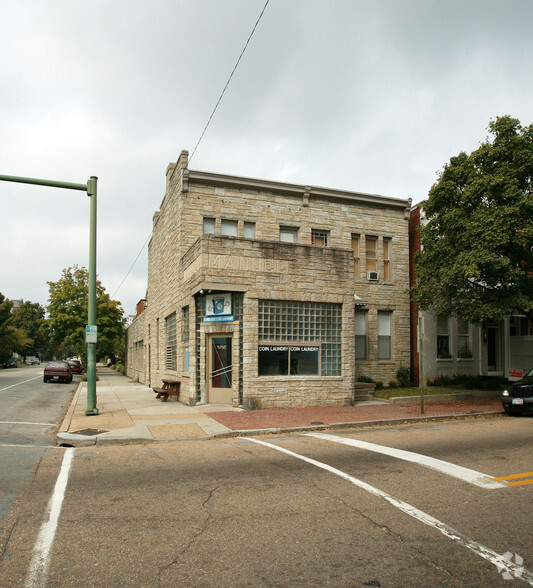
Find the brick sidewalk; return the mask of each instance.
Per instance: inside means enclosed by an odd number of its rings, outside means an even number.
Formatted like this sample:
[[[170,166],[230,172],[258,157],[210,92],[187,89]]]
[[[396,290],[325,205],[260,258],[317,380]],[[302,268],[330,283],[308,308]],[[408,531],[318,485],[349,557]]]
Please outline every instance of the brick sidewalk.
[[[419,403],[393,404],[372,404],[342,407],[301,408],[272,409],[232,412],[212,412],[206,413],[212,418],[232,430],[250,430],[309,427],[321,425],[331,425],[343,423],[358,423],[381,422],[427,418],[448,417],[470,415],[504,413],[499,398],[476,398],[471,400],[458,400],[443,402],[426,402],[424,406],[424,416],[421,412]]]

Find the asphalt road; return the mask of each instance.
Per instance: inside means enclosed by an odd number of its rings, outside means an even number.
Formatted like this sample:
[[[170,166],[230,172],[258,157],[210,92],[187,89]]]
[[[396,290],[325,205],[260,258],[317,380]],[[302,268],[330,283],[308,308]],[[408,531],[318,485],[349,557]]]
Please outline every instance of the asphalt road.
[[[63,416],[79,380],[79,376],[74,378],[73,384],[43,383],[44,364],[37,366],[26,366],[13,369],[0,369],[0,524],[3,529],[5,516],[11,511],[12,504],[25,484],[30,479],[35,468],[39,461],[55,443],[55,431]]]
[[[28,489],[9,520],[10,526],[1,546],[0,586],[109,586],[395,586],[496,586],[533,585],[533,483],[533,419],[504,417],[482,420],[456,421],[332,432],[330,437],[301,434],[159,444],[47,450]],[[47,509],[51,496],[63,501],[56,529],[42,524],[54,518]],[[387,447],[410,452],[387,455]],[[501,561],[513,564],[506,569],[498,565]]]

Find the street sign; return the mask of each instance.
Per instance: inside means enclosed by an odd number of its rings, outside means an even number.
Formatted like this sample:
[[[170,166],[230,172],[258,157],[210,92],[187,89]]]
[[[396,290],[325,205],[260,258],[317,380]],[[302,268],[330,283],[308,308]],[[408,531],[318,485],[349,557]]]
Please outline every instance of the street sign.
[[[97,341],[97,326],[95,325],[87,325],[86,328],[86,343],[96,343]]]

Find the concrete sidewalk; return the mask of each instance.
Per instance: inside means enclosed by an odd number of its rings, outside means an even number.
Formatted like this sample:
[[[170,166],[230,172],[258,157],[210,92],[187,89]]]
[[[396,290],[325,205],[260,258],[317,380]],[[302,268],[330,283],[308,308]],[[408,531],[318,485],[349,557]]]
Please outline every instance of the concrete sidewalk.
[[[86,416],[87,400],[86,383],[80,383],[57,435],[58,444],[75,446],[129,443],[207,438],[230,435],[247,435],[260,433],[335,428],[448,418],[469,417],[480,415],[499,415],[504,411],[497,395],[482,393],[425,397],[425,410],[422,416],[419,402],[391,402],[376,400],[357,402],[354,406],[338,407],[273,409],[249,411],[225,405],[210,404],[191,407],[171,398],[163,403],[150,388],[108,368],[98,366],[97,397],[98,415]]]

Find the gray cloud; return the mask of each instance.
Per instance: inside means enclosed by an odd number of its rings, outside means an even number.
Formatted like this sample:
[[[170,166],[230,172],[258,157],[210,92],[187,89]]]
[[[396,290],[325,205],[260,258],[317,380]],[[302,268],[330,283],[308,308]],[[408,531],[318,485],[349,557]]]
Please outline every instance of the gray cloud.
[[[461,150],[470,151],[486,138],[488,121],[498,115],[510,114],[530,125],[533,4],[528,0],[483,1],[385,0],[366,2],[359,0],[272,0],[191,163],[191,168],[348,189],[423,200],[443,165]],[[11,2],[1,0],[0,42],[2,87],[0,95],[0,173],[83,182],[92,174],[99,176],[99,276],[107,290],[113,295],[150,233],[153,214],[164,196],[165,168],[184,148],[192,151],[259,14],[265,0],[201,0],[195,3],[173,0],[74,3],[67,0]],[[0,291],[9,297],[47,303],[47,280],[57,280],[65,266],[87,264],[88,199],[80,193],[1,183],[0,243],[7,262],[2,265]],[[116,295],[130,314],[146,290],[146,255],[145,251]],[[40,262],[30,271],[27,261],[36,257]]]

